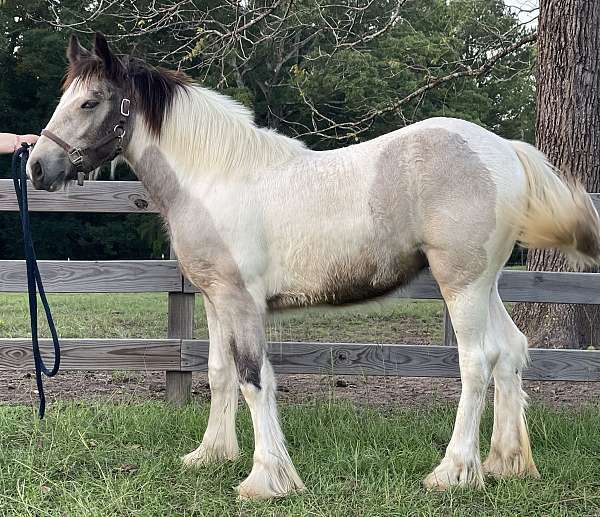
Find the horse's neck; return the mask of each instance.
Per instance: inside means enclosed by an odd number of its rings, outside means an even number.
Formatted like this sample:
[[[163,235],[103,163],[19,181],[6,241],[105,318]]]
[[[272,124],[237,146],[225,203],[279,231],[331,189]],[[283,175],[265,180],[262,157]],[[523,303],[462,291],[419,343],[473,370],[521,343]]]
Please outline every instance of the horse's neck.
[[[267,169],[276,170],[277,166],[297,155],[307,152],[303,143],[266,129],[258,128],[253,124],[250,113],[238,103],[213,91],[198,87],[190,87],[177,94],[162,126],[160,137],[152,137],[140,119],[134,131],[127,159],[161,211],[165,211],[178,199],[183,199],[185,192],[202,183],[210,185],[225,178],[242,178],[249,175],[264,173]]]

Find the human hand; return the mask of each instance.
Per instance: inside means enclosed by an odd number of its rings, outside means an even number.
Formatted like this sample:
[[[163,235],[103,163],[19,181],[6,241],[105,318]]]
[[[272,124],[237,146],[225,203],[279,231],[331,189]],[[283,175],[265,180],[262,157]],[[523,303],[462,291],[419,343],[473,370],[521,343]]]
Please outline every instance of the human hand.
[[[28,134],[26,135],[20,135],[18,136],[19,144],[26,143],[30,145],[32,145],[36,143],[39,138],[39,136],[34,134]]]

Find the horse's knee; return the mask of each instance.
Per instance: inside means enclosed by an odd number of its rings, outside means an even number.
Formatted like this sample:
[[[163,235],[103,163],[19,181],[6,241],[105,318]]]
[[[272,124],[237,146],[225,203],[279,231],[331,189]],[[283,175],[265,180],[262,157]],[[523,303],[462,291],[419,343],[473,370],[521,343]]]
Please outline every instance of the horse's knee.
[[[496,382],[503,381],[512,381],[516,378],[521,379],[522,372],[529,360],[529,356],[528,341],[525,335],[516,328],[508,335],[505,343],[501,350],[500,356],[496,364],[494,371],[494,375]]]
[[[231,351],[235,364],[239,379],[240,384],[250,384],[259,390],[262,388],[261,380],[261,371],[263,364],[264,355],[259,346],[253,346],[247,343],[237,341],[235,337],[231,337],[229,342]]]
[[[217,364],[211,364],[209,360],[208,369],[208,378],[211,391],[221,391],[226,389],[233,384],[237,384],[236,372],[232,365],[219,363]]]

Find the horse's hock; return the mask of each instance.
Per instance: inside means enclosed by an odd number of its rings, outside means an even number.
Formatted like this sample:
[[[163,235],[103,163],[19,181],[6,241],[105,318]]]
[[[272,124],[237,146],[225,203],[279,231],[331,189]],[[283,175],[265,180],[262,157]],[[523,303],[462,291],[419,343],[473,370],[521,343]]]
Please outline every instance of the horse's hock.
[[[168,336],[163,339],[98,339],[92,338],[62,339],[62,369],[116,370],[162,370],[166,372],[166,399],[176,404],[183,404],[190,399],[192,371],[207,371],[208,341],[193,339],[195,288],[182,277],[176,260],[108,261],[39,261],[40,269],[47,293],[142,292],[168,292]],[[389,344],[381,345],[346,343],[270,343],[270,356],[275,370],[280,373],[391,375],[418,377],[459,377],[458,359],[449,318],[445,318],[444,346]],[[139,182],[87,182],[84,188],[72,187],[54,193],[32,190],[29,202],[31,211],[63,212],[156,213],[156,208]],[[505,271],[499,283],[501,298],[506,302],[534,302],[600,304],[600,273],[565,273]],[[535,380],[600,381],[600,350],[581,350],[530,349],[531,364],[522,377]],[[33,363],[30,338],[0,338],[0,369],[32,369]],[[0,260],[0,292],[27,292],[24,261]],[[406,288],[390,295],[397,298],[442,299],[437,285],[429,273],[424,273]],[[0,180],[0,211],[18,211],[11,180]],[[49,351],[50,340],[41,340],[42,348]],[[595,205],[600,206],[600,195],[593,194]]]

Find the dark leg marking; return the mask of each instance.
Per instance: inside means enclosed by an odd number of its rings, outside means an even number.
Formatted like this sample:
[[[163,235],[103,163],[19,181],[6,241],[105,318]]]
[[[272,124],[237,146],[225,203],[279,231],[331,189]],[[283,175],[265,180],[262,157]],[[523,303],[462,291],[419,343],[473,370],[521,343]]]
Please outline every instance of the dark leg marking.
[[[235,338],[231,337],[229,343],[232,355],[237,369],[240,382],[253,384],[257,389],[261,390],[260,375],[260,371],[262,364],[262,356],[256,357],[256,355],[244,350],[240,351],[235,340]]]

